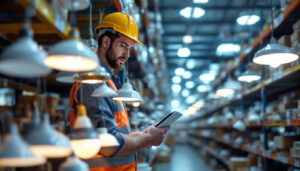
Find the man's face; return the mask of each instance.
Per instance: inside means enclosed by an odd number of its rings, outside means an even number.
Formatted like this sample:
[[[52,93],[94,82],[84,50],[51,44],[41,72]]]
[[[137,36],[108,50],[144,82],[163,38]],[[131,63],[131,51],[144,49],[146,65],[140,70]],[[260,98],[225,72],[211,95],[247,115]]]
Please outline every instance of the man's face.
[[[127,37],[123,36],[118,37],[120,38],[115,39],[108,49],[105,54],[105,56],[110,66],[115,70],[119,71],[123,69],[123,67],[130,55],[130,51],[133,46],[134,46],[135,42]]]

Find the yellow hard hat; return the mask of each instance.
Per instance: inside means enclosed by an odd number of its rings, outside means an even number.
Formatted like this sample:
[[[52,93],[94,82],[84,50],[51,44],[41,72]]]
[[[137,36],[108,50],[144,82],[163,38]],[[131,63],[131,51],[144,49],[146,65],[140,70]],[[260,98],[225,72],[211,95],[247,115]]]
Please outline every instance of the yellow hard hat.
[[[140,45],[144,45],[138,40],[138,27],[133,17],[125,13],[119,12],[114,12],[104,17],[101,23],[95,28],[97,32],[101,29],[104,28],[111,28],[116,31],[130,38]]]

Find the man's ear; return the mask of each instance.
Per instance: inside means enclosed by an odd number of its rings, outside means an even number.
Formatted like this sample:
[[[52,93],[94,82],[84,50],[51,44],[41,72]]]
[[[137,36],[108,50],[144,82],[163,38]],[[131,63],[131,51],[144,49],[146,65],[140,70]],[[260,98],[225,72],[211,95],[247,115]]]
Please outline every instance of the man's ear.
[[[109,47],[111,39],[110,41],[110,38],[108,36],[104,36],[102,40],[102,46],[106,49]]]

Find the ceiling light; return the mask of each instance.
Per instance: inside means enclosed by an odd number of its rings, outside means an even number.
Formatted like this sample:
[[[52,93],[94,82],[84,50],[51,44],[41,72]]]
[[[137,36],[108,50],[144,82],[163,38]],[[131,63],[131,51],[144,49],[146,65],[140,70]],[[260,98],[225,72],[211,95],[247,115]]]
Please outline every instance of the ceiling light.
[[[78,73],[74,75],[74,81],[80,82],[82,83],[91,84],[102,83],[106,80],[108,80],[110,79],[110,75],[103,66],[98,66],[94,71],[82,72]]]
[[[71,157],[70,157],[64,162],[59,166],[59,171],[89,171],[89,169],[88,164],[84,162],[78,158],[74,155]]]
[[[208,83],[209,83],[215,79],[215,74],[211,73],[203,73],[205,74],[201,74],[199,77],[199,78],[202,82],[207,84]]]
[[[171,104],[173,107],[178,107],[180,105],[180,101],[178,100],[173,100],[172,99]]]
[[[192,106],[194,106],[199,109],[202,107],[203,107],[204,103],[203,101],[198,101]]]
[[[111,97],[117,95],[117,93],[104,82],[101,85],[92,92],[91,96],[96,97]]]
[[[122,86],[122,88],[117,91],[117,95],[113,97],[113,100],[117,100],[126,101],[124,102],[129,101],[139,101],[143,98],[141,96],[137,91],[133,90],[132,85],[128,82],[130,81],[126,81]]]
[[[241,25],[252,25],[258,22],[259,20],[260,22],[260,16],[256,15],[241,15],[241,16],[237,18],[236,22]]]
[[[192,76],[192,72],[188,71],[185,71],[183,77],[185,79],[190,79]]]
[[[196,65],[196,61],[192,59],[191,59],[187,61],[186,66],[188,69],[193,69]]]
[[[195,4],[200,3],[208,3],[209,0],[193,0],[193,1]]]
[[[186,102],[189,104],[194,103],[196,100],[195,96],[190,96],[186,98]]]
[[[241,90],[242,88],[241,84],[239,82],[235,81],[230,78],[229,78],[222,87],[217,90],[216,93],[217,96],[225,97],[229,97],[234,94],[234,91],[237,90]]]
[[[251,83],[252,82],[260,80],[260,78],[261,78],[259,74],[258,74],[252,70],[247,70],[241,74],[238,78],[239,81]]]
[[[182,91],[182,96],[185,97],[189,96],[190,94],[189,90],[185,89]]]
[[[275,42],[274,38],[272,38],[270,44],[256,52],[253,59],[253,62],[262,65],[269,65],[273,67],[278,67],[279,65],[289,63],[294,61],[298,59],[299,58],[295,51],[292,49],[288,47],[280,45]]]
[[[192,11],[191,7],[187,7],[185,8],[181,10],[180,9],[180,13],[179,11],[180,15],[186,18],[190,18],[191,16],[191,9]]]
[[[99,135],[99,138],[101,142],[101,148],[105,148],[114,147],[120,146],[119,142],[117,140],[113,135],[108,133],[108,131],[105,125],[105,121],[103,116],[101,116],[102,118],[99,122],[98,120],[97,131]]]
[[[225,44],[221,44],[217,47],[216,54],[219,56],[228,56],[237,54],[240,50],[240,45],[236,44],[228,43],[223,43]]]
[[[101,147],[101,143],[98,137],[98,135],[86,113],[86,111],[85,106],[81,104],[77,106],[77,115],[76,119],[74,123],[74,129],[72,130],[71,141],[71,145],[75,154],[79,157],[85,159],[91,158],[92,157],[96,155],[99,151]]]
[[[206,92],[211,90],[211,88],[209,86],[205,85],[200,85],[197,87],[197,91],[201,93]]]
[[[181,76],[179,75],[183,75],[185,71],[184,68],[176,68],[175,70],[175,74]]]
[[[197,7],[195,7],[193,13],[193,18],[200,18],[201,17],[205,14],[205,10],[201,8]]]
[[[172,91],[175,93],[179,93],[181,90],[181,86],[178,84],[173,84],[172,87]]]
[[[90,0],[59,0],[61,5],[63,6],[61,7],[67,8],[69,10],[75,10],[75,11],[79,10],[83,10],[87,8],[88,8],[89,4],[90,4]]]
[[[60,71],[56,76],[56,81],[64,83],[73,83],[74,81],[73,79],[75,74],[77,73],[73,72],[70,72]]]
[[[180,83],[181,81],[181,77],[177,76],[173,76],[172,78],[172,82],[175,83]]]
[[[0,152],[0,166],[3,167],[28,167],[41,165],[45,163],[46,159],[45,158],[41,156],[37,156],[33,153],[32,152],[29,146],[22,138],[19,134],[18,131],[17,125],[15,123],[11,123],[13,124],[10,124],[10,132],[4,136],[4,141],[2,142],[2,146]]]
[[[34,128],[30,131],[26,137],[26,141],[30,143],[30,146],[34,153],[49,158],[60,158],[70,156],[72,152],[70,142],[68,138],[64,135],[63,134],[58,132],[53,128],[51,126],[49,123],[49,116],[48,114],[44,114],[44,118],[43,123],[39,123],[39,124],[34,126]],[[40,117],[39,113],[38,115],[35,115],[35,117]]]
[[[190,56],[190,49],[185,47],[186,48],[182,48],[178,49],[177,54],[179,57],[186,57]]]
[[[192,36],[190,35],[185,35],[183,38],[183,43],[188,44],[192,43]]]
[[[187,81],[185,84],[185,85],[187,88],[192,89],[195,85],[196,84],[192,81]]]

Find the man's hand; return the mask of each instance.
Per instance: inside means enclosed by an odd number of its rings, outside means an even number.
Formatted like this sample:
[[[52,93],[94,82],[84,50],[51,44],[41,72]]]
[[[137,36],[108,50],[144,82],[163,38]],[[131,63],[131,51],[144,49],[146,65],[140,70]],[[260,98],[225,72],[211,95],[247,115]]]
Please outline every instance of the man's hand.
[[[159,128],[152,126],[150,126],[150,127],[142,131],[147,134],[148,134],[149,137],[147,148],[150,148],[152,146],[157,146],[161,144],[164,138],[166,133],[170,128],[170,126]]]

